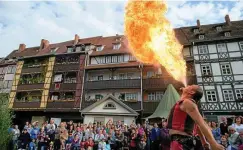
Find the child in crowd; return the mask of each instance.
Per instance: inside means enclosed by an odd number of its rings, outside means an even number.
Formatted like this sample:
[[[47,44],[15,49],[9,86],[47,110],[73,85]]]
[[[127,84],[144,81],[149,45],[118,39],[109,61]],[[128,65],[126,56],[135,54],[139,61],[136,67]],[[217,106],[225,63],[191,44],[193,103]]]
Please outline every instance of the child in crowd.
[[[94,145],[93,138],[91,137],[89,137],[88,141],[86,143],[87,150],[93,150]]]
[[[226,150],[228,149],[229,145],[228,140],[227,142],[227,137],[224,135],[222,135],[221,138],[221,143],[220,144],[224,146]]]
[[[35,144],[35,139],[32,139],[32,142],[29,143],[29,150],[37,150],[36,143]]]
[[[85,137],[83,137],[81,143],[80,141],[80,146],[81,150],[85,150],[86,146],[86,141]]]
[[[98,145],[98,150],[106,150],[106,145],[105,138],[102,138]]]

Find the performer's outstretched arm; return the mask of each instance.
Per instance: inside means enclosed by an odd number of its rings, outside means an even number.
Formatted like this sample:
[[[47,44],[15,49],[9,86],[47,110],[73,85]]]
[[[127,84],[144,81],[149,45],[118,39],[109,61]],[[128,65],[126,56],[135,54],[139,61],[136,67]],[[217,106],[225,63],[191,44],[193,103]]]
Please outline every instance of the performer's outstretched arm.
[[[202,144],[205,150],[209,150],[210,148],[208,143],[205,138],[205,137],[202,133],[199,127],[197,125],[197,130],[196,131],[200,138]]]
[[[183,111],[187,112],[187,113],[195,122],[199,127],[204,136],[206,137],[211,146],[212,150],[218,150],[225,149],[222,146],[217,143],[212,134],[211,130],[209,130],[208,126],[203,119],[203,118],[200,114],[196,104],[190,100],[186,100],[182,103],[181,108]]]

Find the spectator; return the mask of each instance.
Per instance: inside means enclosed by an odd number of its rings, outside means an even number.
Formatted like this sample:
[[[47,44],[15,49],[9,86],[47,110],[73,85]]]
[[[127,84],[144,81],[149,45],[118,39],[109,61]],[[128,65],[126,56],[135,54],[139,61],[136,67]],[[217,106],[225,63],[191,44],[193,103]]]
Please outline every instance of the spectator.
[[[235,119],[235,123],[232,124],[232,125],[236,130],[238,133],[242,128],[243,130],[243,126],[242,117],[241,116],[237,116]]]
[[[20,136],[19,137],[19,142],[20,140],[19,144],[20,143],[18,147],[24,149],[26,149],[27,146],[31,141],[30,135],[27,131],[27,129],[25,129],[24,128],[23,133],[22,132]]]
[[[237,144],[239,145],[239,149],[242,148],[243,148],[243,129],[240,129],[239,131],[239,135],[237,139]]]
[[[220,144],[223,145],[226,150],[228,150],[229,144],[227,138],[227,136],[226,135],[222,135],[221,137],[221,141]]]
[[[214,139],[218,142],[216,143],[220,143],[221,136],[221,132],[219,127],[217,127],[217,123],[213,121],[211,124],[212,133],[214,137]]]
[[[238,139],[239,134],[233,126],[229,126],[229,131],[230,135],[229,135],[228,139],[231,149],[232,150],[237,150],[238,148],[237,137]]]
[[[80,142],[79,135],[76,134],[74,137],[74,139],[72,141],[71,146],[71,150],[80,150]]]
[[[170,140],[169,129],[167,127],[167,121],[163,121],[162,123],[161,136],[161,149],[164,150],[170,150]]]
[[[161,132],[159,128],[158,127],[157,122],[156,124],[155,122],[154,127],[151,131],[151,135],[150,136],[151,140],[152,144],[151,142],[152,150],[157,149],[155,150],[159,149],[160,140],[160,136]]]
[[[222,135],[225,135],[225,133],[228,133],[228,128],[227,119],[224,117],[222,117],[221,120],[222,122],[220,124],[220,130]]]

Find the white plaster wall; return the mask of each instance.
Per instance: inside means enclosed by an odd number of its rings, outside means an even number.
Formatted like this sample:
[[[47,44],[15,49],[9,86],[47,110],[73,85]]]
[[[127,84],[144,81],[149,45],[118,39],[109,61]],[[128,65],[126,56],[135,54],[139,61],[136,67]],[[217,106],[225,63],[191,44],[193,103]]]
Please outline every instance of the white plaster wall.
[[[243,79],[243,75],[234,75],[234,79],[237,81],[242,81]]]
[[[217,75],[221,75],[221,73],[219,63],[211,63],[212,68],[211,69],[213,73],[213,76]]]
[[[204,89],[207,90],[214,90],[216,88],[213,86],[204,86]]]
[[[217,82],[221,82],[222,80],[222,76],[216,76],[218,77],[214,77],[214,81]]]
[[[232,88],[231,85],[222,85],[222,89],[231,89]]]
[[[238,42],[230,42],[232,43],[227,43],[228,51],[239,51],[240,50],[239,47]]]
[[[239,52],[231,52],[230,54],[229,52],[229,57],[240,57],[241,55],[241,53]]]
[[[218,86],[216,87],[218,92],[218,97],[219,97],[218,101],[223,102],[223,98],[222,91],[220,85],[216,85]],[[217,94],[217,93],[216,92],[216,94]]]
[[[202,82],[202,78],[201,77],[197,77],[197,82]]]
[[[233,61],[235,62],[231,62],[231,63],[233,74],[243,74],[243,65],[242,61]]]
[[[86,124],[93,123],[94,121],[94,116],[92,115],[86,115],[85,114],[83,123]]]
[[[125,116],[124,119],[124,124],[126,124],[130,126],[132,123],[134,119],[135,122],[135,117]]]
[[[100,104],[94,108],[89,111],[92,112],[101,112],[106,113],[104,112],[116,114],[123,113],[130,113],[127,109],[123,108],[120,104],[117,103],[112,100],[108,99],[110,100],[107,100]],[[117,109],[104,109],[104,106],[109,102],[111,102],[115,104],[116,108]]]
[[[199,53],[198,52],[197,46],[193,46],[193,53],[194,55]]]
[[[210,54],[210,59],[218,59],[218,54]]]
[[[201,76],[201,71],[200,64],[195,64],[195,68],[196,74],[197,76]]]
[[[235,87],[233,88],[243,88],[243,84],[237,84],[233,86]]]
[[[199,60],[199,56],[197,55],[195,56],[194,54],[194,59],[197,60]]]
[[[94,57],[91,57],[91,59],[90,59],[90,63],[92,66],[93,64],[98,64],[98,62],[97,61],[99,61],[98,58],[95,59]],[[97,61],[96,60],[97,60]]]
[[[13,80],[14,76],[14,74],[5,74],[4,79],[5,80]]]
[[[217,53],[216,45],[214,44],[210,44],[209,43],[208,48],[209,53]]]

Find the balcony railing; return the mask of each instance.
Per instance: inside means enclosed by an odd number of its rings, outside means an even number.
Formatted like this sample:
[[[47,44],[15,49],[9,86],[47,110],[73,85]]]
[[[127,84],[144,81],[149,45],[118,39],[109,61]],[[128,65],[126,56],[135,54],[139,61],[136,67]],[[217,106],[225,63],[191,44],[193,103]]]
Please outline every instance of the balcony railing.
[[[29,91],[37,89],[43,89],[44,88],[44,84],[43,83],[41,84],[22,84],[18,85],[17,90],[18,91]]]
[[[206,112],[219,112],[224,111],[222,112],[232,111],[236,112],[238,111],[242,111],[243,109],[243,102],[235,101],[231,101],[233,102],[212,102],[214,103],[210,102],[201,102],[201,109]]]
[[[57,108],[59,109],[64,108],[74,108],[74,106],[75,102],[73,101],[57,101],[59,100],[51,102],[49,101],[47,104],[47,109],[50,108],[58,109]]]
[[[52,83],[50,89],[50,91],[75,91],[76,89],[76,87],[77,83]]]
[[[45,68],[43,67],[31,67],[33,68],[24,67],[21,72],[22,74],[25,73],[38,73],[43,72]]]
[[[140,88],[141,84],[140,81],[141,83],[140,79],[126,79],[124,80],[108,80],[92,81],[86,81],[85,84],[85,88],[89,90],[107,89],[125,89],[129,88],[131,89],[136,88]]]
[[[40,106],[40,102],[22,102],[14,101],[13,106],[13,108],[39,108]]]
[[[54,69],[54,71],[73,71],[71,70],[77,71],[81,68],[80,67],[79,63],[74,63],[76,64],[55,64]]]
[[[171,77],[163,77],[159,78],[151,78],[143,79],[143,88],[146,89],[166,89],[169,84],[171,84],[177,88],[181,87],[184,85],[181,82],[177,81]],[[188,85],[192,84],[196,84],[196,76],[188,76],[187,79],[187,83]]]

